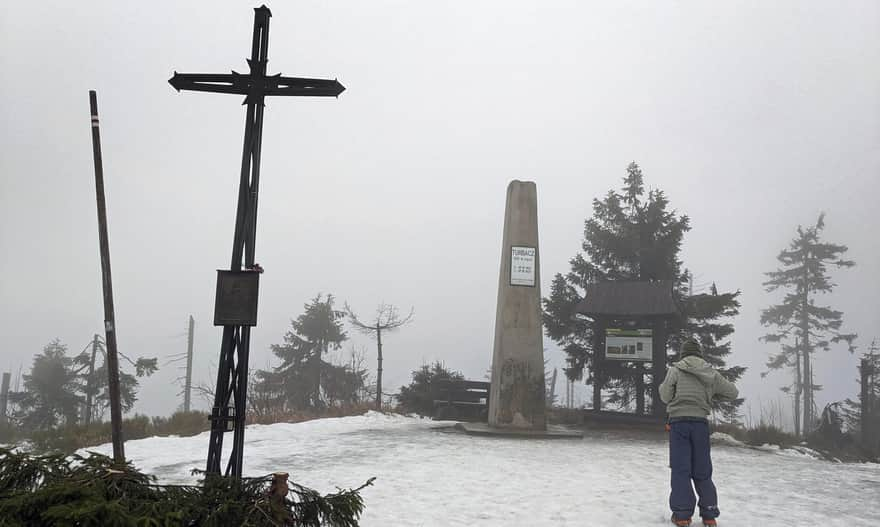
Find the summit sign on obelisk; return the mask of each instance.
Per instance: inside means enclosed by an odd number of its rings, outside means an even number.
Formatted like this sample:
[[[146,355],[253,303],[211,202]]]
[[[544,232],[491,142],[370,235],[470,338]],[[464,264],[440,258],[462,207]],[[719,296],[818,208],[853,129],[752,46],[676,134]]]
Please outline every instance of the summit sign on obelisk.
[[[489,427],[542,431],[546,430],[544,361],[543,356],[540,281],[540,253],[538,245],[537,200],[535,183],[515,180],[508,185],[505,215],[497,306],[489,404]]]

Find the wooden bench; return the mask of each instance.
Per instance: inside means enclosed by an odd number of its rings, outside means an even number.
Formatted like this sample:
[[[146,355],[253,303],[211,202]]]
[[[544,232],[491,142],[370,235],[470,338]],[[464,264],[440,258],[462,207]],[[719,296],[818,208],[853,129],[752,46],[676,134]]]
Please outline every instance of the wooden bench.
[[[488,407],[490,388],[490,383],[483,381],[453,380],[438,380],[433,385],[434,420],[452,420],[476,422],[488,422]]]

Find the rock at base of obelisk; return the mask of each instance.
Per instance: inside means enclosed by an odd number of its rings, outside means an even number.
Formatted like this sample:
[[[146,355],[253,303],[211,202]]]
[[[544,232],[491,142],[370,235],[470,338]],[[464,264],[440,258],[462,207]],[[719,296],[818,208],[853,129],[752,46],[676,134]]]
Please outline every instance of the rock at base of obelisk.
[[[489,426],[521,429],[546,430],[546,411],[541,309],[536,187],[533,182],[512,181],[508,186],[503,235],[489,406]]]

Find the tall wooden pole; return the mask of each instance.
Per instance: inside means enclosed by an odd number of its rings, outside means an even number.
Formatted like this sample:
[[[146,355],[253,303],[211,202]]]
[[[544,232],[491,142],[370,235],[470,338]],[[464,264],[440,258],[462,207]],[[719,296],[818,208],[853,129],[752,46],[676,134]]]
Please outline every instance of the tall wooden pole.
[[[188,413],[191,409],[191,393],[192,371],[193,348],[194,326],[194,318],[190,315],[189,320],[187,346],[187,352],[186,373],[184,393],[184,411]]]
[[[110,401],[112,442],[114,462],[120,464],[125,462],[122,431],[122,414],[120,400],[119,372],[111,274],[105,197],[96,92],[92,89],[89,93],[90,103],[93,152],[94,159],[97,206],[102,274],[105,338],[107,356],[108,386]]]

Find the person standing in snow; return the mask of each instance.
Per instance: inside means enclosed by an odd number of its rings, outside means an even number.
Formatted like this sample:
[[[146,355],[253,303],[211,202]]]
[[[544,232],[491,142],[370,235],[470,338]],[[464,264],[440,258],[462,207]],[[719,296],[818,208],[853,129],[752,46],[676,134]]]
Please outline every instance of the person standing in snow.
[[[660,399],[666,404],[669,417],[669,428],[671,481],[670,507],[672,511],[672,522],[679,526],[689,526],[697,502],[693,492],[694,487],[699,498],[699,510],[704,526],[715,526],[719,513],[716,489],[712,481],[712,470],[708,416],[711,411],[713,398],[734,399],[738,396],[738,391],[734,384],[727,380],[703,359],[700,346],[695,340],[687,340],[682,346],[679,360],[673,364],[659,388]]]

